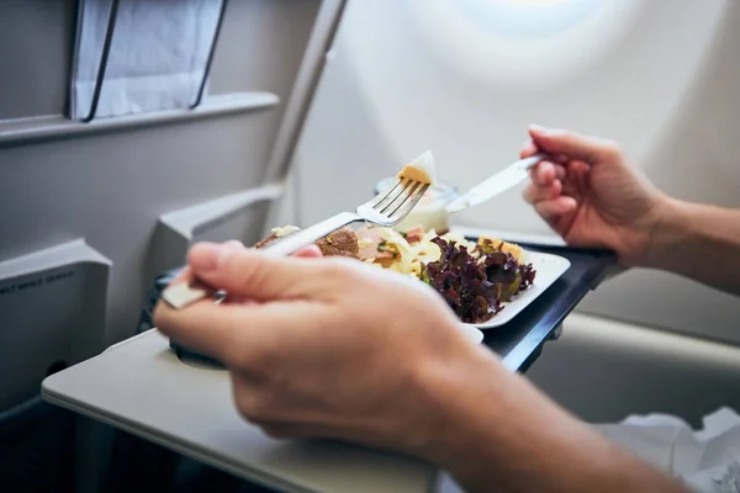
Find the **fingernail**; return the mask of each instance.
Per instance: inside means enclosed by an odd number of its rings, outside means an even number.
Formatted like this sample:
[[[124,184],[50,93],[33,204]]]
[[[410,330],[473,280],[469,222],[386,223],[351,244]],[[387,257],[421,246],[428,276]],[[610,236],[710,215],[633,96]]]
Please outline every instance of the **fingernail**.
[[[545,127],[541,125],[535,124],[529,125],[529,129],[534,132],[542,134],[547,133],[548,129]]]
[[[233,247],[221,244],[211,243],[201,243],[194,246],[191,251],[189,257],[189,263],[194,270],[202,272],[216,270],[225,257],[234,251]]]

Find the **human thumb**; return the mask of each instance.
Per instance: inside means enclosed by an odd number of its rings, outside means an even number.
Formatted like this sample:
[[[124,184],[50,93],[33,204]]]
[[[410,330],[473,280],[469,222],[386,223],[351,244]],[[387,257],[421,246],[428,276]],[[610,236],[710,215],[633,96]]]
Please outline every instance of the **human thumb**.
[[[275,257],[252,249],[237,250],[221,244],[213,243],[198,243],[191,248],[188,257],[188,262],[196,278],[214,288],[242,297],[259,301],[302,298],[310,297],[317,288],[317,280],[318,276],[316,262],[292,258]]]

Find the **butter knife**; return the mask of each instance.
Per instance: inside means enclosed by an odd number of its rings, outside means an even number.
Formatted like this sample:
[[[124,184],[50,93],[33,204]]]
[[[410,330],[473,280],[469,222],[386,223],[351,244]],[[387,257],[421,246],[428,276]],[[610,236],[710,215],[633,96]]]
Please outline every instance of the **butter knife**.
[[[459,212],[487,201],[496,196],[504,192],[526,180],[529,175],[529,170],[537,164],[548,157],[548,154],[540,153],[515,162],[504,169],[485,180],[462,195],[449,202],[446,207],[447,212],[452,213]]]

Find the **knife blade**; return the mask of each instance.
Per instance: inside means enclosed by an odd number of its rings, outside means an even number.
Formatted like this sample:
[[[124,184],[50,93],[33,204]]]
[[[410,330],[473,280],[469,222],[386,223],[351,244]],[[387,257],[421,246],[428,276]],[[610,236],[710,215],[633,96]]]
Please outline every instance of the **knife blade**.
[[[548,157],[547,154],[541,153],[524,159],[517,161],[490,177],[471,189],[466,193],[458,197],[447,204],[446,209],[447,213],[452,213],[459,212],[468,208],[481,204],[519,184],[529,176],[529,170],[537,164]]]

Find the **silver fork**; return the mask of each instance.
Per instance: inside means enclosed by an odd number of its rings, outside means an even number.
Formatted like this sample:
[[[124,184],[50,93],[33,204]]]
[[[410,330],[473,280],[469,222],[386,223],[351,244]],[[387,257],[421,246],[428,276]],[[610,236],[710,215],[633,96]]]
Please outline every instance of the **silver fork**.
[[[286,256],[307,245],[351,223],[363,220],[367,222],[386,227],[395,225],[402,221],[417,204],[429,187],[429,184],[400,177],[386,192],[359,206],[355,213],[347,212],[340,213],[323,221],[277,240],[260,250],[271,255]],[[203,298],[214,295],[214,291],[197,283],[192,284],[183,282],[170,286],[163,291],[162,298],[173,308],[180,309]],[[225,293],[220,293],[222,300]]]

